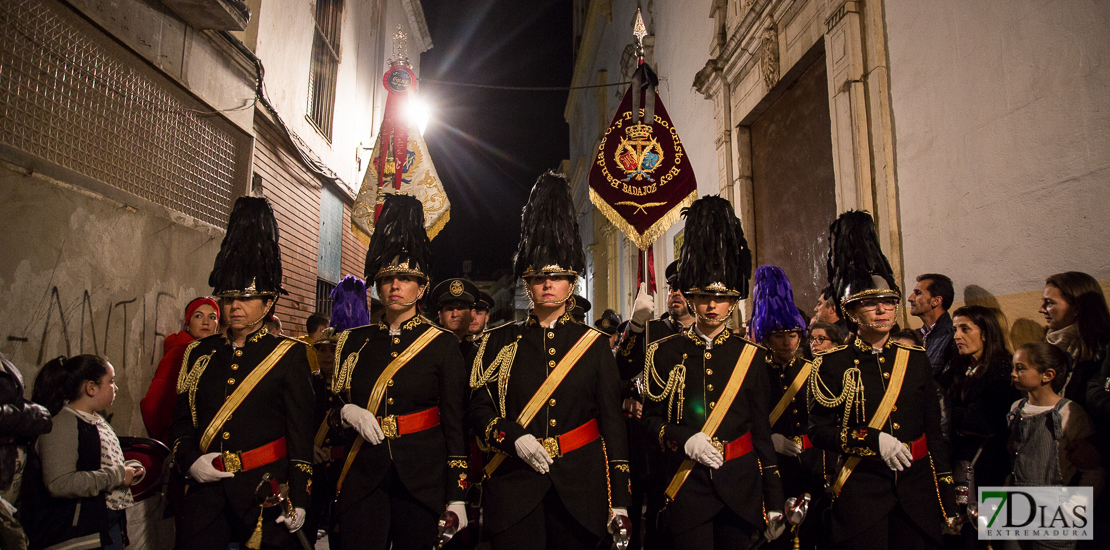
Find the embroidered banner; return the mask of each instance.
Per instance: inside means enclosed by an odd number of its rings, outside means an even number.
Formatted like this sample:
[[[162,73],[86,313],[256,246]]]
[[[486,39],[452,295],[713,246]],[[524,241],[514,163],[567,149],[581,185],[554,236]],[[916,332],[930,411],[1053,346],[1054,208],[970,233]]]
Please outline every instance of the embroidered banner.
[[[690,161],[657,91],[657,77],[645,62],[637,70],[610,125],[603,136],[593,161],[588,178],[591,202],[642,251],[648,249],[654,240],[661,236],[679,219],[681,209],[697,199],[697,185]]]

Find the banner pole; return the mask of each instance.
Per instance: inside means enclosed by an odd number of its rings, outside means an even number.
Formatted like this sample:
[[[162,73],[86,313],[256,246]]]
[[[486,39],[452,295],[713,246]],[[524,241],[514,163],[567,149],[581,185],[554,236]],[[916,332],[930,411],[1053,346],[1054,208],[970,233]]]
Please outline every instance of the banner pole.
[[[649,280],[651,269],[650,270],[648,250],[640,250],[640,254],[642,255],[643,275],[642,279],[645,284],[647,293],[654,299],[654,295],[651,292],[652,281]],[[649,333],[649,327],[651,319],[648,319],[644,325],[644,339],[645,353],[650,342]]]

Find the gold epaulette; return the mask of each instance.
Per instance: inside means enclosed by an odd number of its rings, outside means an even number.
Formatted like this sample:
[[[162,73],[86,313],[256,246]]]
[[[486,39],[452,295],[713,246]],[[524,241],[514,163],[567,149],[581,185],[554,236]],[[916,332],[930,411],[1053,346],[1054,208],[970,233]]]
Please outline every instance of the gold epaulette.
[[[818,352],[815,354],[815,358],[845,349],[849,346],[845,345],[842,345],[828,350]]]
[[[176,390],[178,394],[182,394],[189,389],[186,385],[189,370],[189,360],[192,352],[201,342],[201,340],[194,340],[188,344],[185,352],[184,353],[182,364],[179,373]]]
[[[652,354],[658,348],[660,344],[664,342],[672,339],[682,335],[682,332],[678,332],[653,341],[648,345],[648,349],[652,351]]]
[[[765,351],[769,351],[770,349],[756,342],[737,332],[738,333],[733,333],[739,338],[746,343],[754,346]]]
[[[598,333],[599,334],[608,338],[610,335],[602,331],[596,327],[594,326],[583,323],[580,324],[588,329]]]
[[[910,350],[920,351],[924,352],[927,350],[923,347],[914,345],[908,345],[901,342],[895,341],[891,341],[890,344],[894,346]]]

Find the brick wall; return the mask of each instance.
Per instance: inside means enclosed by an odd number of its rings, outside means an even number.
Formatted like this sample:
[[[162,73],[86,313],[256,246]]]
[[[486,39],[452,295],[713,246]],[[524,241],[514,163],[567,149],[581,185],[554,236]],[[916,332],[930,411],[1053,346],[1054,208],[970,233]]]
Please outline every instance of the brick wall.
[[[315,310],[315,294],[317,277],[321,182],[301,164],[278,128],[264,115],[255,113],[255,142],[254,172],[261,176],[264,194],[272,204],[279,227],[283,266],[283,286],[290,293],[279,299],[276,312],[281,321],[285,335],[294,336],[305,334],[305,321]],[[344,201],[341,270],[343,275],[354,274],[361,277],[365,256],[365,248],[350,231],[350,215],[351,201],[345,197]]]

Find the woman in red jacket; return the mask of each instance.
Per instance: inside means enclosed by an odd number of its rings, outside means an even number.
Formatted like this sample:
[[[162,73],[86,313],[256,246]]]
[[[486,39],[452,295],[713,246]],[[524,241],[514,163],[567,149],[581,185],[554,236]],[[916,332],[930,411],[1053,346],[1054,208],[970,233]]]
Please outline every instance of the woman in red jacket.
[[[140,401],[141,414],[149,436],[169,445],[168,432],[172,419],[172,411],[177,398],[176,385],[186,347],[193,341],[212,335],[219,330],[219,306],[213,297],[197,297],[187,305],[183,330],[167,336],[164,342],[164,352],[146,396]]]

